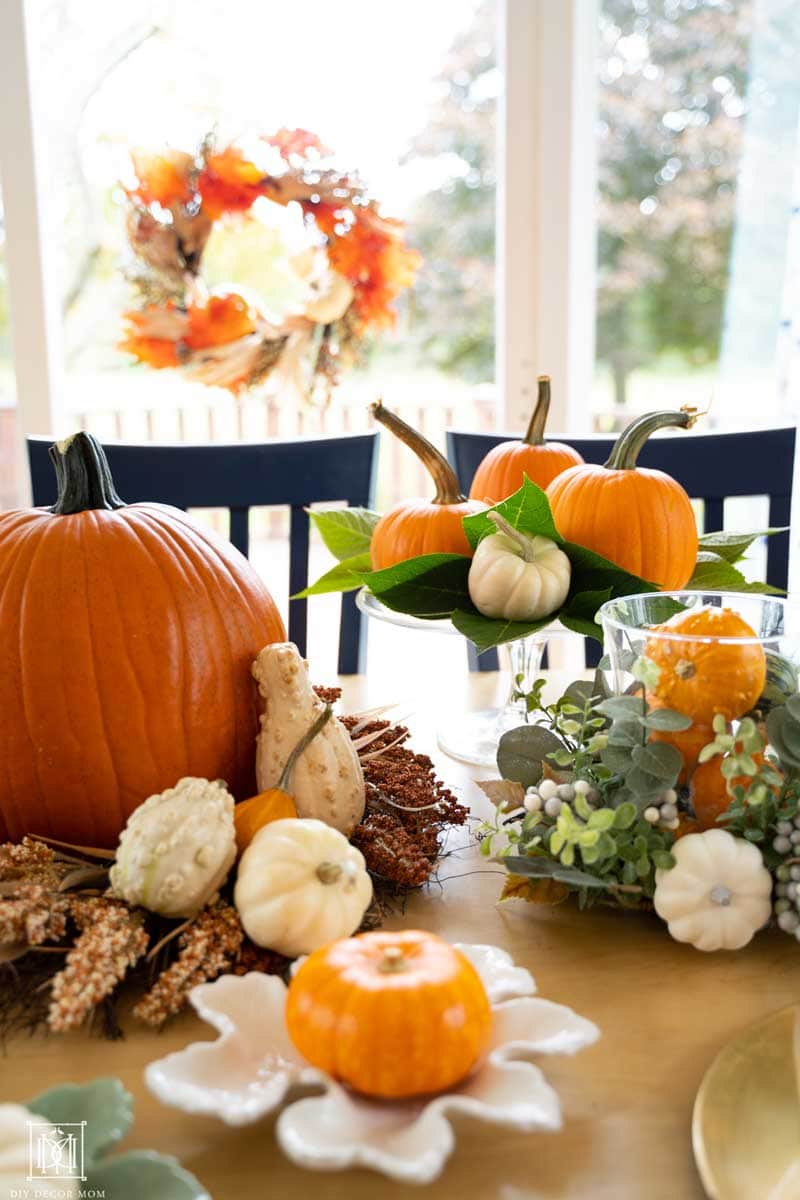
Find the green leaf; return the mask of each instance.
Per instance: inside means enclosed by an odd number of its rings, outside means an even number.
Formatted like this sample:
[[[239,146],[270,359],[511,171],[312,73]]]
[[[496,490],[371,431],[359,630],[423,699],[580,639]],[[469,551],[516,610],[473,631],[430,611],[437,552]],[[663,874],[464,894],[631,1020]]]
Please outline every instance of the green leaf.
[[[746,553],[754,541],[758,539],[787,531],[787,527],[774,527],[763,530],[749,533],[743,533],[716,531],[701,535],[699,539],[700,551],[709,551],[731,563],[739,561]]]
[[[504,860],[504,865],[511,873],[531,878],[552,878],[574,887],[586,887],[607,890],[614,883],[574,868],[565,868],[560,862],[541,856],[531,857],[509,857]]]
[[[450,614],[453,626],[474,644],[479,653],[499,645],[525,638],[551,624],[554,618],[550,615],[534,622],[522,622],[488,618],[483,616],[473,607],[467,608],[459,606]],[[465,603],[470,604],[468,596]]]
[[[550,730],[543,726],[535,725],[524,725],[508,731],[501,736],[497,752],[497,764],[503,778],[521,783],[525,786],[533,786],[541,780],[543,772],[542,761],[547,756],[564,748],[563,742]]]
[[[644,739],[640,717],[631,720],[615,719],[608,732],[608,744],[617,746],[630,747],[641,745]]]
[[[160,1200],[211,1200],[206,1188],[174,1158],[149,1151],[136,1150],[111,1158],[91,1167],[86,1188],[88,1194],[103,1194],[111,1200],[140,1200],[144,1197],[151,1197]]]
[[[632,827],[638,818],[638,810],[635,804],[630,801],[624,801],[615,811],[614,829],[628,829]]]
[[[486,511],[497,511],[516,529],[532,536],[540,535],[551,539],[560,545],[562,541],[554,522],[548,499],[544,491],[525,476],[522,487],[505,500]],[[463,526],[473,550],[484,536],[497,533],[497,528],[483,511],[463,519]]]
[[[559,703],[566,701],[575,705],[576,711],[583,712],[584,708],[596,699],[603,699],[595,686],[595,681],[580,679],[569,684],[560,698]]]
[[[634,696],[612,696],[595,705],[593,710],[613,720],[639,718],[644,710],[641,698]]]
[[[651,710],[646,718],[641,719],[646,728],[658,731],[682,731],[688,729],[692,723],[692,719],[678,712],[666,708]]]
[[[360,507],[324,510],[308,510],[309,519],[319,532],[326,547],[338,560],[342,561],[361,554],[368,553],[374,529],[380,519],[381,514]]]
[[[403,561],[383,570],[372,572],[364,576],[363,582],[383,604],[394,610],[426,618],[448,617],[455,609],[472,608],[468,590],[467,581],[471,559],[465,556],[450,554],[430,554]]]
[[[676,779],[683,765],[681,753],[672,745],[665,743],[651,743],[636,747],[632,751],[632,761],[640,770],[662,782],[664,786],[669,786]],[[628,786],[633,786],[628,776]]]
[[[623,772],[629,768],[631,763],[630,747],[618,745],[609,744],[602,753],[601,758],[602,762],[614,772]]]
[[[87,1084],[65,1084],[50,1089],[25,1102],[27,1108],[52,1124],[87,1122],[84,1134],[84,1151],[86,1164],[91,1164],[123,1138],[133,1124],[132,1097],[125,1089],[118,1078],[98,1078]]]
[[[313,584],[291,597],[292,600],[321,594],[350,591],[361,587],[364,583],[364,575],[371,573],[371,563],[369,553],[362,553],[343,560],[323,575]]]
[[[614,827],[616,820],[617,810],[605,808],[593,811],[589,819],[589,824],[591,828],[601,831],[607,831]]]
[[[660,869],[670,869],[674,866],[676,861],[672,854],[666,851],[660,850],[654,850],[651,855],[654,866]]]
[[[748,582],[739,570],[730,562],[718,554],[702,550],[698,555],[695,571],[686,585],[686,590],[719,590],[768,594],[783,594],[782,589],[777,589],[765,583]]]
[[[648,591],[658,591],[657,585],[625,570],[588,548],[566,541],[560,546],[570,559],[572,571],[570,591],[572,595],[588,594],[610,588],[610,598],[626,596]]]

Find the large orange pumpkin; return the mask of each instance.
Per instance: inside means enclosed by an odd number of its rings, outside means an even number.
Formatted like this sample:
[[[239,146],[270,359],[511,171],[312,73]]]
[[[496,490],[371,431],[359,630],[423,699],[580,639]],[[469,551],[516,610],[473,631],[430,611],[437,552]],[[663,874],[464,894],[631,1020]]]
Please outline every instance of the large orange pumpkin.
[[[290,984],[286,1009],[286,1026],[293,1043],[308,1062],[365,1094],[388,1098],[403,1098],[439,1091],[456,1083],[469,1072],[488,1045],[492,1018],[488,996],[476,971],[464,955],[438,937],[422,931],[380,932],[339,940],[313,953],[296,973]]]
[[[522,487],[525,476],[544,490],[562,472],[584,461],[581,455],[569,445],[557,441],[545,442],[544,436],[551,395],[549,376],[539,376],[537,400],[525,436],[520,440],[505,441],[490,450],[477,468],[470,491],[471,497],[493,504],[504,500]]]
[[[689,427],[695,418],[687,412],[650,412],[636,420],[620,435],[605,466],[589,464],[573,467],[557,476],[546,489],[557,528],[565,539],[589,548],[623,568],[669,591],[683,588],[694,572],[698,547],[697,525],[691,502],[683,487],[664,472],[636,467],[637,456],[651,432],[667,426]]]
[[[428,471],[437,487],[433,500],[411,499],[400,502],[383,515],[373,531],[370,549],[372,568],[379,570],[416,556],[433,553],[453,553],[471,556],[473,552],[462,526],[463,518],[486,508],[485,504],[465,498],[460,491],[454,471],[445,458],[426,438],[378,401],[370,407],[374,418],[412,449]]]
[[[183,775],[224,779],[235,796],[253,794],[258,713],[251,664],[264,644],[285,639],[283,624],[268,591],[249,564],[232,546],[203,532],[180,510],[156,504],[125,505],[116,493],[101,446],[83,432],[51,449],[60,485],[55,507],[12,511],[0,516],[0,840],[36,833],[74,843],[113,847],[130,812],[149,796],[175,784]]]

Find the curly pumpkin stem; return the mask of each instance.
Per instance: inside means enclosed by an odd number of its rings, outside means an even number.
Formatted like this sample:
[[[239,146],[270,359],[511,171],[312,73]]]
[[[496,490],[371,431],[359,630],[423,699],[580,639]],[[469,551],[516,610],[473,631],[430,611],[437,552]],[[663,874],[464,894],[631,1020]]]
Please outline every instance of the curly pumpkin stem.
[[[521,439],[524,443],[537,446],[543,445],[545,428],[549,412],[551,397],[551,381],[549,376],[543,375],[538,377],[538,389],[536,402],[525,436]]]
[[[396,414],[385,408],[380,399],[370,406],[370,410],[375,420],[389,430],[413,451],[431,476],[436,487],[436,493],[433,499],[434,504],[450,505],[462,502],[465,498],[461,492],[454,470],[442,453],[420,433],[404,421]]]
[[[111,511],[125,507],[125,503],[117,494],[105,454],[101,445],[94,436],[85,432],[80,432],[50,447],[49,455],[55,469],[58,488],[58,499],[49,511],[59,515],[70,515],[90,510],[101,509]]]
[[[515,528],[498,511],[488,511],[485,516],[496,526],[499,531],[515,543],[519,548],[522,559],[528,563],[536,560],[532,550],[532,539]]]
[[[605,465],[609,469],[620,470],[635,469],[638,456],[647,439],[658,429],[669,427],[691,428],[699,414],[682,411],[672,411],[666,410],[645,414],[634,420],[619,436]]]
[[[278,790],[288,792],[293,771],[298,759],[329,721],[332,715],[332,707],[327,703],[322,711],[307,731],[290,752],[282,771],[277,786]]]

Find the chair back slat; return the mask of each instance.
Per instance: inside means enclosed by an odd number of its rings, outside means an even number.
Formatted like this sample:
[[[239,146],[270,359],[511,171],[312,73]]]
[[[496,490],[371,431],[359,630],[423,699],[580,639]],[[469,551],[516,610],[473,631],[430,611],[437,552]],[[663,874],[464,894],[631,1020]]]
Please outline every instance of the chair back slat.
[[[309,523],[307,514],[301,507],[291,506],[290,527],[289,597],[305,587],[308,579]],[[307,641],[307,600],[289,599],[289,637],[304,654]]]
[[[703,531],[722,529],[724,522],[724,503],[727,498],[767,496],[769,503],[769,526],[788,526],[790,521],[796,438],[795,427],[741,432],[655,437],[646,442],[639,456],[639,466],[664,471],[679,481],[692,498],[703,501]],[[476,469],[490,449],[515,435],[481,434],[449,430],[447,434],[448,456],[455,469],[463,491],[468,492]],[[784,590],[788,586],[789,534],[772,535],[767,544],[767,583]],[[602,463],[607,460],[614,442],[614,438],[599,435],[580,438],[557,436],[579,451],[587,462]],[[480,670],[493,669],[493,660],[482,654],[477,661]],[[597,657],[586,647],[590,660]]]
[[[240,507],[230,508],[229,540],[245,557],[249,557],[249,509]]]
[[[290,595],[305,588],[308,582],[309,524],[306,508],[312,504],[343,501],[352,506],[370,507],[373,503],[378,439],[377,433],[235,444],[175,445],[103,443],[118,492],[128,503],[155,501],[181,508],[228,508],[230,540],[245,556],[250,550],[249,518],[252,507],[290,506]],[[339,660],[340,674],[355,673],[364,665],[365,620],[350,598],[342,605]],[[56,497],[55,477],[47,453],[53,438],[32,437],[27,439],[34,505],[51,505]],[[307,600],[296,600],[289,603],[289,635],[304,655],[307,647]]]

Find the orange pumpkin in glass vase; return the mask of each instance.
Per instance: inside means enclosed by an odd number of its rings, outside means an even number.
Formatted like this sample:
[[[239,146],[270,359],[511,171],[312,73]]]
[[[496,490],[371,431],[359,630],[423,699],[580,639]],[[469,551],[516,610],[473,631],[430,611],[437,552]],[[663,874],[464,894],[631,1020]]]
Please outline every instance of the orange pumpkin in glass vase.
[[[688,412],[661,411],[638,417],[621,433],[605,465],[585,464],[561,472],[546,489],[556,526],[564,539],[588,548],[665,591],[682,589],[693,574],[698,552],[698,535],[695,515],[689,496],[680,484],[662,471],[637,467],[637,458],[648,437],[658,429],[672,426],[688,428],[696,418]]]
[[[383,515],[373,531],[370,548],[372,570],[380,570],[417,556],[435,553],[449,553],[471,556],[473,552],[462,526],[463,518],[486,508],[484,503],[466,498],[461,492],[453,469],[445,457],[420,433],[377,401],[370,410],[374,418],[414,452],[433,479],[436,489],[433,500],[413,499],[401,501]]]
[[[562,472],[584,462],[582,456],[569,445],[556,441],[546,442],[544,437],[551,397],[551,382],[549,376],[540,376],[538,380],[537,399],[524,438],[502,442],[490,450],[477,468],[470,490],[470,497],[494,504],[507,498],[523,486],[525,476],[544,490]]]
[[[235,797],[249,796],[255,789],[255,741],[258,728],[257,694],[250,667],[264,644],[285,639],[283,623],[268,591],[246,559],[228,543],[208,535],[179,510],[160,504],[127,504],[117,495],[102,448],[90,434],[80,433],[50,449],[59,485],[55,506],[0,513],[0,809],[0,841],[38,833],[76,844],[114,848],[128,816],[141,802],[187,776],[224,780]]]

